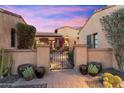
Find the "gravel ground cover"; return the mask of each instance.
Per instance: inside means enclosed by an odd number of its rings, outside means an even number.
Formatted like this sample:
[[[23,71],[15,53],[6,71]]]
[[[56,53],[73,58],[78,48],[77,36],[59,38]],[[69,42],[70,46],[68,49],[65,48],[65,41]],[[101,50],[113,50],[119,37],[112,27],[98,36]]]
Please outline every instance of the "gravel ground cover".
[[[14,85],[16,84],[14,83],[20,79],[18,75],[13,75],[9,77],[5,77],[2,79],[0,79],[0,88],[47,88],[47,83],[40,84],[36,84],[24,85],[26,84],[22,85]]]

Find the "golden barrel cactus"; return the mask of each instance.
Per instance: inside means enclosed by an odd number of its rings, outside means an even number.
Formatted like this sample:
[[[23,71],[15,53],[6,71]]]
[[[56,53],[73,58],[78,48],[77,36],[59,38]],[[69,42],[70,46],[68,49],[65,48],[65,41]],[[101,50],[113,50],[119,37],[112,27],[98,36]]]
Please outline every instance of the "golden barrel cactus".
[[[116,88],[120,88],[120,85],[119,85],[122,81],[122,80],[119,76],[115,76],[110,73],[104,73],[103,78],[103,84],[105,88],[112,88],[112,87]]]

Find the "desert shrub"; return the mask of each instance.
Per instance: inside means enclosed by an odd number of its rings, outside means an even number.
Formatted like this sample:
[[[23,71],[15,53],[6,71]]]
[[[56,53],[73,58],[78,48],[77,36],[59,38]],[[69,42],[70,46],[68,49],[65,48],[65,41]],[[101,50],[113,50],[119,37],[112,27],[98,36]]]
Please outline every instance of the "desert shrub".
[[[17,26],[17,31],[18,29],[17,34],[18,44],[18,48],[20,49],[30,49],[35,47],[35,38],[36,28],[33,26],[21,23],[18,23]]]
[[[124,68],[123,63],[124,65],[124,7],[123,9],[119,9],[108,15],[104,16],[100,19],[101,25],[102,23],[103,30],[105,33],[105,35],[109,44],[111,45],[114,51],[114,54],[117,61],[118,66],[121,72],[122,71],[124,70],[123,66]]]

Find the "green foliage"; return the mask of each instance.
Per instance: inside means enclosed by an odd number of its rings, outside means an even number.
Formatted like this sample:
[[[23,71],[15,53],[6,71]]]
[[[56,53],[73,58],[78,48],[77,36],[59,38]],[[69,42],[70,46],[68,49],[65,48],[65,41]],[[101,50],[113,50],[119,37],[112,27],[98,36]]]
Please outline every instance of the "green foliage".
[[[74,51],[69,51],[68,54],[68,58],[71,65],[74,66]]]
[[[1,52],[2,56],[1,54],[0,67],[0,78],[4,77],[2,76],[6,74],[9,76],[11,75],[12,67],[11,55],[9,53],[7,57],[8,61],[5,60],[5,51],[2,47]]]
[[[96,65],[90,64],[88,66],[88,73],[93,74],[97,74],[99,70],[98,69]]]
[[[32,79],[33,78],[35,74],[33,69],[31,68],[33,67],[27,67],[22,73],[25,79],[26,78],[31,78]]]
[[[103,16],[100,20],[100,21],[103,27],[103,31],[104,31],[109,44],[111,45],[114,51],[115,57],[117,61],[117,63],[121,71],[123,70],[123,65],[122,65],[124,61],[124,9],[120,9],[116,11],[110,14],[111,15]]]
[[[74,56],[74,55],[73,51],[69,51],[68,54],[68,58],[72,60],[73,60]]]
[[[35,43],[35,38],[36,28],[30,25],[25,24],[21,23],[18,23],[17,26],[18,32],[17,30],[18,44],[18,48],[21,49],[29,49],[33,48],[33,47]]]
[[[4,66],[5,58],[4,49],[2,47],[1,52],[2,50],[1,54],[2,53],[0,65],[0,79],[3,75]]]
[[[10,77],[12,73],[12,65],[11,56],[12,55],[8,54],[8,66],[7,64],[8,68],[8,76]]]

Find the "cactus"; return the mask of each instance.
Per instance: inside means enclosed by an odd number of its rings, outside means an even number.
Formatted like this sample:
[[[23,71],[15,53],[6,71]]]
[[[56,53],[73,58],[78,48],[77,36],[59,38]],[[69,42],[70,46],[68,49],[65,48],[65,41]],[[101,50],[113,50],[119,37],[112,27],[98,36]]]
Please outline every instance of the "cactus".
[[[27,67],[22,73],[25,79],[28,80],[32,80],[34,76],[34,72],[32,68],[33,67]]]
[[[2,47],[1,51],[2,57],[1,55],[0,66],[0,78],[3,78],[3,75],[8,74],[9,77],[11,74],[11,70],[12,66],[11,57],[12,56],[8,55],[8,61],[6,66],[5,63],[6,65],[5,56],[5,51]]]
[[[89,64],[88,69],[88,73],[91,74],[97,74],[99,70],[98,69],[96,66],[97,65]]]
[[[122,79],[118,76],[113,76],[112,80],[113,78],[113,83],[112,83],[114,87],[118,87],[118,86],[122,81]]]
[[[102,76],[106,77],[110,77],[114,76],[110,73],[104,73],[104,75]]]
[[[5,57],[4,49],[3,48],[1,49],[2,53],[1,51],[2,55],[0,65],[0,78],[4,77],[3,76],[4,67]]]
[[[108,77],[104,77],[103,80],[105,81],[109,81]]]
[[[113,87],[112,84],[107,81],[104,81],[103,84],[105,88],[112,88]]]
[[[111,86],[115,88],[119,88],[120,86],[120,82],[121,84],[122,80],[119,76],[115,76],[110,73],[104,73],[103,78],[103,83],[104,87],[109,88]]]
[[[12,72],[11,74],[12,68],[11,56],[12,55],[8,54],[8,68],[7,66],[8,70],[8,76],[11,76]]]

